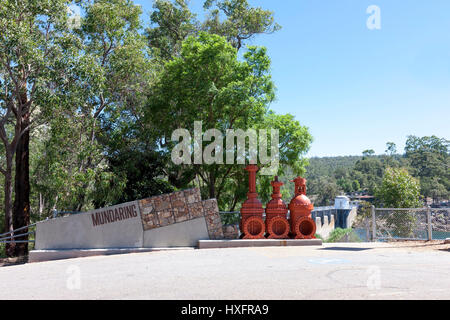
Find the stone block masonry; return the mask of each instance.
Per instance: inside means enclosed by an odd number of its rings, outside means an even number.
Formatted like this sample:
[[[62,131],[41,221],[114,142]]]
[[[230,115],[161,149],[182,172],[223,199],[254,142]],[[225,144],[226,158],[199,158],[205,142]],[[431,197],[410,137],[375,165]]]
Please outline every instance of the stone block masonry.
[[[205,219],[210,239],[224,239],[223,231],[217,201],[213,199],[202,201],[199,188],[195,188],[177,192],[167,195],[157,196],[139,201],[139,204],[144,232],[155,229],[169,226],[173,224],[185,222],[200,218]]]
[[[206,221],[210,238],[212,240],[218,240],[224,238],[223,229],[220,216],[217,202],[214,198],[209,200],[203,201],[204,214]]]

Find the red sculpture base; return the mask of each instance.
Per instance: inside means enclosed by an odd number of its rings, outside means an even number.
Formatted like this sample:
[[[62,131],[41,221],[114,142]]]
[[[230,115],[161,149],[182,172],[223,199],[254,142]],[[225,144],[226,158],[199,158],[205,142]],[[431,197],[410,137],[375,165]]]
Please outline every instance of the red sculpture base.
[[[243,239],[264,239],[265,227],[262,217],[253,216],[246,219],[243,224],[243,230],[242,230],[244,235]]]
[[[316,228],[316,224],[314,222],[310,217],[301,217],[295,222],[293,230],[292,230],[295,236],[294,238],[297,239],[315,239]]]
[[[290,228],[288,220],[283,217],[278,216],[271,218],[267,223],[267,230],[268,234],[267,238],[270,239],[287,239],[289,234]]]

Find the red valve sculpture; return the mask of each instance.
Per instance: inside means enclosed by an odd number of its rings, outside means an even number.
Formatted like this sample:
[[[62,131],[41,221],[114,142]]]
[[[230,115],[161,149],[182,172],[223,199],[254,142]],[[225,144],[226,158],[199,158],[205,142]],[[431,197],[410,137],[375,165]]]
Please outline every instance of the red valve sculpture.
[[[266,219],[265,224],[266,230],[268,234],[267,238],[272,239],[287,239],[289,234],[290,228],[289,223],[286,217],[288,210],[286,205],[281,197],[280,189],[283,184],[281,181],[278,181],[278,177],[276,176],[274,181],[271,182],[272,187],[273,187],[272,200],[269,201],[266,207]]]
[[[255,165],[249,165],[244,169],[249,172],[249,191],[247,194],[247,200],[243,204],[241,210],[241,214],[240,229],[242,232],[242,239],[263,239],[265,231],[265,226],[262,215],[264,210],[256,192],[256,172],[258,171],[258,167]]]
[[[316,226],[314,222],[311,217],[311,212],[314,208],[310,200],[306,195],[306,179],[298,177],[290,182],[295,182],[295,197],[291,201],[289,205],[290,215],[290,220],[292,236],[296,239],[311,239],[315,238]]]

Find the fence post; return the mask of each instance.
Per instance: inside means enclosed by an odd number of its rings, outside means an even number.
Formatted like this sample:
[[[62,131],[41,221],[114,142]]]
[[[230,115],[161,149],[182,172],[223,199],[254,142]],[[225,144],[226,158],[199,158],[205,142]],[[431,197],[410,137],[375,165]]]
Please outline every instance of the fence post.
[[[376,241],[376,223],[375,210],[375,206],[373,205],[371,206],[372,218],[372,242]]]
[[[431,241],[432,239],[432,226],[431,211],[431,207],[429,206],[427,206],[427,227],[428,241]]]

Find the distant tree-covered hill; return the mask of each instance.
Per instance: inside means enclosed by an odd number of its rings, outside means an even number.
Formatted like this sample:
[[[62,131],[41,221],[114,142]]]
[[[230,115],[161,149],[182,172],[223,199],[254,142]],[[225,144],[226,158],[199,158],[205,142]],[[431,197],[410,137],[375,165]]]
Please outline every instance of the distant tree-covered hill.
[[[314,157],[309,159],[309,165],[307,168],[306,179],[312,179],[317,178],[323,176],[334,176],[334,172],[338,169],[349,169],[353,168],[357,161],[362,159],[362,156],[338,156],[336,157]]]
[[[314,157],[309,159],[309,165],[305,176],[307,180],[308,194],[315,197],[315,205],[331,205],[335,197],[340,194],[365,191],[370,194],[375,194],[377,189],[381,184],[386,168],[405,168],[411,176],[419,180],[421,196],[432,198],[434,202],[448,199],[450,195],[450,163],[449,140],[432,136],[419,137],[413,136],[408,136],[403,154],[397,153],[395,143],[387,142],[385,154],[377,156],[372,149],[363,151],[362,156]]]

